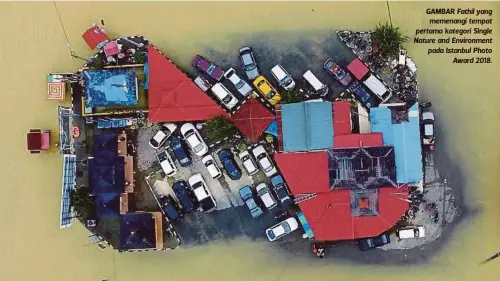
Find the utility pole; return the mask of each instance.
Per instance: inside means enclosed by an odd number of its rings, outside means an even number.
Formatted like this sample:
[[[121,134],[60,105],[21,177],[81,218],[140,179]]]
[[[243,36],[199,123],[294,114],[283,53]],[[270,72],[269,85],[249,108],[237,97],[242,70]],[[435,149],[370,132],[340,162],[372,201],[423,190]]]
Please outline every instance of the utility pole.
[[[388,13],[391,26],[392,26],[392,19],[390,9],[389,2],[390,1],[386,0],[386,2]]]

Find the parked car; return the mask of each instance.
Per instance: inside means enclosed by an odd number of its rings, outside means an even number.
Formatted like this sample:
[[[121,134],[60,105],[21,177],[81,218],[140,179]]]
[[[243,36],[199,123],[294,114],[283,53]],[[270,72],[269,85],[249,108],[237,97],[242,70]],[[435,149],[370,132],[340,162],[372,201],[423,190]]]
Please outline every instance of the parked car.
[[[200,76],[197,76],[193,81],[199,88],[205,92],[207,92],[212,86],[207,80]]]
[[[253,54],[253,51],[251,47],[245,46],[247,47],[244,47],[239,50],[240,58],[243,68],[244,69],[249,80],[253,80],[259,76],[259,72],[255,58]]]
[[[374,104],[373,99],[369,92],[357,81],[354,81],[350,84],[348,89],[356,95],[362,104],[366,106],[367,108],[371,108],[373,104]]]
[[[369,74],[367,78],[362,81],[363,84],[374,94],[383,102],[386,102],[392,95],[392,94],[382,82],[375,76],[371,74]]]
[[[157,153],[157,158],[163,171],[167,177],[171,177],[175,175],[178,171],[176,167],[174,162],[167,151],[163,151],[158,154]]]
[[[328,58],[325,62],[324,64],[324,68],[328,73],[332,75],[344,86],[348,86],[352,79],[351,75],[340,67],[332,58]]]
[[[180,129],[182,135],[190,147],[193,152],[198,156],[202,156],[206,154],[208,151],[208,147],[201,136],[198,131],[192,123],[185,123]]]
[[[161,126],[161,127],[150,140],[149,143],[152,148],[157,149],[164,145],[164,144],[171,135],[177,128],[177,125],[172,123],[166,123]]]
[[[172,197],[171,195],[168,195],[161,197],[159,201],[160,201],[161,207],[165,214],[169,220],[174,221],[178,219],[182,216],[182,214],[178,205]]]
[[[411,227],[407,227],[400,229],[396,232],[397,236],[401,239],[420,238],[426,237],[425,228],[424,226],[409,226]]]
[[[359,248],[363,251],[365,251],[378,247],[385,245],[389,243],[390,243],[390,238],[388,234],[384,233],[376,237],[366,238],[359,240],[358,243]]]
[[[229,176],[232,180],[236,180],[240,179],[242,174],[240,169],[237,165],[233,157],[233,155],[231,151],[227,149],[222,149],[224,150],[219,151],[218,156],[223,166],[223,167]]]
[[[277,203],[275,199],[272,195],[266,183],[261,183],[256,187],[257,195],[259,196],[266,207],[266,208],[270,210],[276,207]]]
[[[424,111],[422,114],[423,137],[422,139],[423,143],[425,146],[429,146],[430,150],[434,150],[435,134],[434,125],[435,127],[435,120],[433,112],[429,111]]]
[[[219,178],[222,174],[220,169],[214,159],[211,155],[207,155],[202,158],[202,162],[207,169],[212,178],[215,179]]]
[[[259,145],[252,150],[253,155],[257,161],[260,167],[268,177],[269,177],[277,173],[277,171],[273,163],[270,158],[270,157],[262,145]]]
[[[173,151],[176,158],[181,166],[184,167],[190,166],[192,164],[192,160],[189,152],[179,137],[175,136],[173,136],[170,140],[170,145]]]
[[[244,97],[248,96],[253,90],[253,88],[245,81],[238,76],[233,68],[231,68],[225,72],[224,76],[233,84],[240,94]]]
[[[257,77],[253,82],[253,84],[257,89],[264,97],[267,100],[273,105],[275,105],[281,101],[281,96],[277,91],[269,82],[265,77],[261,75],[261,76]]]
[[[298,224],[297,220],[293,217],[291,217],[271,227],[266,230],[266,235],[269,241],[274,241],[298,229]]]
[[[284,181],[281,175],[276,175],[271,178],[271,182],[274,188],[275,194],[282,204],[291,202],[291,198],[289,197],[289,193],[286,186]]]
[[[304,80],[314,89],[315,93],[321,96],[322,97],[326,96],[328,94],[329,90],[328,86],[321,82],[311,70],[307,70],[303,75]]]
[[[224,85],[220,83],[216,83],[211,89],[211,90],[214,95],[226,108],[230,110],[235,106],[237,105],[238,101],[235,97]]]
[[[248,152],[249,151],[243,151],[238,154],[238,157],[241,159],[243,166],[249,175],[253,175],[257,173],[258,171],[257,165],[251,156]]]
[[[295,82],[292,77],[280,64],[274,66],[271,70],[272,75],[279,84],[282,87],[286,90],[292,90],[295,86]]]
[[[247,185],[244,185],[239,191],[240,195],[242,199],[245,203],[247,207],[248,207],[253,218],[257,218],[263,214],[263,210],[259,207],[255,201],[251,187]]]
[[[181,180],[173,183],[172,188],[177,198],[183,207],[184,211],[187,213],[193,211],[195,207],[191,199],[191,197],[188,191],[189,186],[188,185],[185,181]]]
[[[203,72],[207,74],[212,78],[217,81],[219,81],[222,79],[224,72],[221,67],[216,65],[207,59],[202,56],[198,54],[192,59],[192,65]]]
[[[202,173],[198,173],[191,176],[188,180],[188,182],[192,189],[201,207],[206,214],[216,209],[216,202],[211,193],[208,187],[201,174]]]

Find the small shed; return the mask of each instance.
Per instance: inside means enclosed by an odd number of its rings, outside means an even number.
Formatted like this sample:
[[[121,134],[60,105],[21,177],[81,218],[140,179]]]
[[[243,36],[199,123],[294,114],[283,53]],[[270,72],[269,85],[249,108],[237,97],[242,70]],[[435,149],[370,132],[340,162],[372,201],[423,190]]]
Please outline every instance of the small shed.
[[[360,81],[369,73],[369,69],[368,68],[359,58],[355,58],[347,67],[348,71],[353,74],[353,75],[356,79]]]
[[[85,31],[85,33],[81,36],[92,50],[96,48],[101,49],[106,43],[110,42],[108,37],[105,33],[103,29],[95,25]]]

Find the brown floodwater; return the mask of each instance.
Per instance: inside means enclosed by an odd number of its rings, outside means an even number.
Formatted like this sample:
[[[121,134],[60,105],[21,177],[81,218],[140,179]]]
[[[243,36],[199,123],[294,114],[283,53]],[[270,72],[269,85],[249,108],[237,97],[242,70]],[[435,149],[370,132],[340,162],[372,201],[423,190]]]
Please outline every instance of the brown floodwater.
[[[466,200],[469,207],[478,211],[459,225],[444,248],[427,264],[416,266],[365,266],[297,258],[266,246],[244,240],[236,240],[170,252],[160,252],[117,254],[110,250],[99,250],[87,240],[88,233],[77,223],[71,229],[59,230],[61,159],[57,152],[32,157],[25,149],[25,132],[31,128],[57,129],[57,102],[45,100],[45,74],[51,71],[75,71],[82,61],[70,59],[66,39],[53,3],[13,3],[1,2],[0,7],[0,50],[2,138],[1,177],[0,213],[2,224],[0,234],[0,280],[100,280],[105,277],[114,280],[379,280],[447,280],[498,280],[500,259],[479,267],[478,262],[500,250],[499,128],[500,112],[496,107],[500,103],[498,53],[492,53],[493,64],[456,65],[451,63],[451,55],[427,56],[427,45],[408,44],[408,49],[418,66],[421,96],[433,102],[441,130],[446,136],[440,146],[463,171]],[[79,54],[85,56],[91,54],[80,35],[92,22],[104,19],[111,35],[144,35],[179,64],[188,66],[190,56],[208,46],[222,52],[235,52],[234,47],[247,37],[269,32],[278,37],[280,33],[305,35],[311,32],[332,29],[372,29],[378,22],[388,20],[386,2],[332,2],[310,3],[291,2],[215,3],[126,3],[122,2],[80,3],[57,2],[68,39]],[[459,2],[454,3],[390,2],[392,21],[411,37],[415,29],[428,27],[428,16],[424,13],[427,7],[468,7],[496,9],[493,22],[495,52],[498,52],[498,14],[499,2],[483,3]]]

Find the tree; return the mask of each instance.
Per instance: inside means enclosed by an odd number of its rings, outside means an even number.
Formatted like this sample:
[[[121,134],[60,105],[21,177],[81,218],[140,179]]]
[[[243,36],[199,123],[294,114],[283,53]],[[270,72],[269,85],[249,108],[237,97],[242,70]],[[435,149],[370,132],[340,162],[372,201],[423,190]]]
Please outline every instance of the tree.
[[[302,101],[302,99],[299,92],[297,91],[285,91],[281,93],[282,99],[281,98],[281,103],[293,103]]]
[[[74,210],[78,217],[85,219],[88,218],[93,211],[94,205],[94,199],[90,195],[90,188],[86,187],[80,187],[73,190],[71,194],[71,206],[73,206]]]
[[[136,51],[133,56],[133,61],[138,64],[144,64],[146,62],[147,58],[146,53],[144,52]]]
[[[399,51],[403,46],[403,44],[407,42],[408,38],[407,36],[403,35],[399,28],[387,22],[384,24],[379,23],[376,28],[373,34],[373,38],[374,42],[378,45],[382,53],[387,56],[396,56],[399,52]]]
[[[98,56],[89,61],[90,62],[86,65],[90,68],[93,69],[103,69],[104,65],[104,63]]]
[[[219,141],[227,137],[230,137],[234,135],[238,132],[236,128],[231,121],[221,116],[218,116],[208,121],[205,123],[207,130],[207,134],[209,139],[214,142]]]

